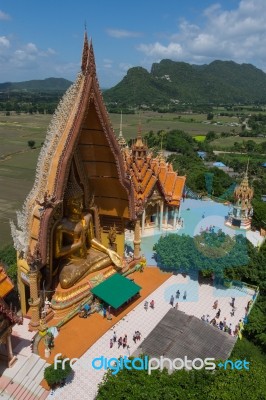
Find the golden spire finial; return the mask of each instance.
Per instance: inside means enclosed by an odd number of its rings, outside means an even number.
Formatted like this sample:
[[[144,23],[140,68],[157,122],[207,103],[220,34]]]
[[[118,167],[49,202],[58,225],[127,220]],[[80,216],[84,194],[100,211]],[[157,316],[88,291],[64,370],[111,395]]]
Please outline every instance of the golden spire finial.
[[[89,53],[87,65],[88,70],[90,74],[96,74],[96,69],[94,53],[92,41],[92,38],[90,38],[89,47]]]
[[[81,69],[84,74],[86,71],[87,64],[89,51],[88,37],[87,36],[86,22],[85,22],[84,39],[83,50],[82,54],[82,58]]]
[[[248,159],[247,166],[245,175],[247,176],[245,177],[248,177],[248,173],[249,163],[249,157]]]

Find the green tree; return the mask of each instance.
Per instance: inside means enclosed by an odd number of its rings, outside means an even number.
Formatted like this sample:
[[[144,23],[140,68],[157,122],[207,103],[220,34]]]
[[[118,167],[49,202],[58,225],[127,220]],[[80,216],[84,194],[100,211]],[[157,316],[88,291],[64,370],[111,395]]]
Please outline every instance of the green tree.
[[[33,140],[29,140],[28,142],[28,146],[32,149],[33,149],[35,145],[35,141]]]
[[[213,131],[209,131],[206,136],[206,140],[210,142],[211,141],[215,140],[217,137],[216,133]]]
[[[16,251],[12,245],[8,245],[6,246],[0,250],[0,260],[6,267],[7,273],[8,275],[16,285],[17,281],[17,262]]]

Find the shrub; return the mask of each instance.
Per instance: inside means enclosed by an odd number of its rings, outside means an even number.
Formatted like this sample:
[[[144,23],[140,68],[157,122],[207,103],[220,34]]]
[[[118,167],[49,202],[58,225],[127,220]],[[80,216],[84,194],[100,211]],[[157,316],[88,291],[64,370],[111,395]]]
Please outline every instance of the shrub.
[[[65,357],[62,357],[57,359],[62,361],[62,362],[57,363],[57,368],[56,370],[54,364],[50,365],[50,366],[45,368],[44,373],[44,378],[47,382],[50,387],[54,387],[64,382],[64,381],[67,377],[72,371],[72,367],[70,365],[70,360],[65,361],[64,364],[64,369],[62,368],[63,366],[63,361]]]

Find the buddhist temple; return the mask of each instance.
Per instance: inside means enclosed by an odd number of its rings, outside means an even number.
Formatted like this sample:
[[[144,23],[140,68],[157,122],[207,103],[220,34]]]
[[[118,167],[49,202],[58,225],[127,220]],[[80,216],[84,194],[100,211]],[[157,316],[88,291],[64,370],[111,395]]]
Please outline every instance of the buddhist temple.
[[[18,284],[21,300],[22,312],[31,317],[30,328],[39,330],[41,310],[47,297],[51,300],[52,312],[75,305],[90,294],[90,281],[86,278],[97,271],[106,271],[110,274],[122,271],[125,266],[123,258],[124,250],[124,232],[129,220],[135,220],[135,207],[132,186],[124,167],[124,161],[105,107],[97,78],[93,47],[85,32],[80,73],[59,104],[50,124],[45,141],[39,156],[34,185],[25,202],[22,211],[17,213],[17,224],[11,223],[12,236],[18,257]]]
[[[4,359],[7,363],[7,367],[11,367],[16,360],[16,358],[13,354],[12,345],[12,338],[11,340],[12,332],[12,327],[17,323],[22,325],[23,319],[21,316],[17,315],[16,310],[14,310],[6,303],[5,298],[14,288],[13,284],[7,275],[3,266],[0,264],[0,359]]]
[[[185,176],[180,176],[174,171],[171,163],[166,162],[161,150],[157,157],[153,157],[147,146],[142,139],[141,124],[139,127],[136,141],[132,144],[131,149],[121,148],[127,174],[130,179],[134,189],[134,197],[136,213],[138,217],[142,236],[145,232],[152,234],[156,230],[161,231],[165,229],[175,230],[176,229],[179,216],[180,206],[186,178]]]
[[[243,229],[247,230],[251,228],[251,224],[253,212],[252,204],[251,204],[253,197],[254,190],[249,186],[248,177],[248,166],[244,176],[244,177],[240,184],[235,188],[234,193],[234,197],[235,201],[233,205],[232,211],[230,211],[226,222],[226,225],[230,227],[235,228]]]

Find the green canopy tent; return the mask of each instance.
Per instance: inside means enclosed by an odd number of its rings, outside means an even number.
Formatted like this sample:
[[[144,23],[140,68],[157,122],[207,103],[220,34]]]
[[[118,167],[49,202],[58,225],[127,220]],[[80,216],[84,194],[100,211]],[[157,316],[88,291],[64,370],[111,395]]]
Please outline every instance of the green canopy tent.
[[[141,289],[141,287],[129,279],[119,274],[115,274],[92,289],[91,288],[91,292],[96,296],[115,309],[117,309],[138,294]]]

